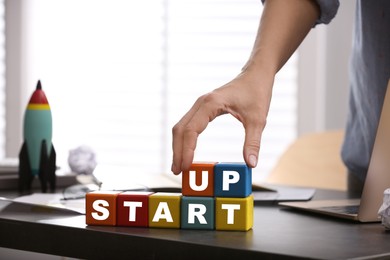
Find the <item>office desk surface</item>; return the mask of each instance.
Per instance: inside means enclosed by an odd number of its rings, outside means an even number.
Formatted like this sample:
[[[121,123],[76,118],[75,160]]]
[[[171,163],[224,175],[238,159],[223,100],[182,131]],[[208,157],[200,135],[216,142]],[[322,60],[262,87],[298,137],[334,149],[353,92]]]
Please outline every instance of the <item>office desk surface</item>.
[[[276,205],[256,205],[254,210],[255,218],[253,230],[247,232],[213,231],[119,227],[91,226],[85,226],[85,216],[62,211],[12,204],[4,205],[5,201],[0,204],[0,239],[0,247],[4,247],[72,257],[92,259],[114,259],[118,258],[129,259],[234,259],[287,258],[349,259],[353,258],[390,257],[390,232],[385,230],[381,223],[360,224],[282,208]],[[315,198],[344,198],[346,194],[336,191],[317,191]]]

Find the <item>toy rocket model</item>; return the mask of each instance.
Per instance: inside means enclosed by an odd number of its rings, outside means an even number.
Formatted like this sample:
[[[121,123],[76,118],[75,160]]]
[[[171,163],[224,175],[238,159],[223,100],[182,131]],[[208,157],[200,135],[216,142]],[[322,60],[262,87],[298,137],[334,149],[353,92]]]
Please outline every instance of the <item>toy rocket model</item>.
[[[47,184],[49,184],[50,191],[55,191],[56,177],[55,173],[56,169],[56,154],[52,142],[52,117],[50,107],[45,94],[42,89],[40,80],[38,82],[36,89],[33,93],[27,106],[24,117],[24,127],[23,131],[24,141],[19,156],[19,191],[22,193],[31,190],[31,185],[36,175],[40,178],[42,192],[47,192]]]

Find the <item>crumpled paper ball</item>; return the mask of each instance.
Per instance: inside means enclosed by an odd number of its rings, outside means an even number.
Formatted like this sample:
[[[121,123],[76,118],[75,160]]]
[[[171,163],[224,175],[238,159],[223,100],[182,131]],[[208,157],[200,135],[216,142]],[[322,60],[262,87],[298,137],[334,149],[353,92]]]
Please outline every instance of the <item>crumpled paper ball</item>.
[[[387,228],[385,229],[390,229],[390,188],[384,191],[383,203],[378,211],[378,214],[382,221],[382,225],[383,225]]]
[[[88,175],[92,174],[97,165],[95,152],[90,147],[86,146],[81,146],[76,148],[69,151],[68,162],[70,168],[74,173],[79,174]]]

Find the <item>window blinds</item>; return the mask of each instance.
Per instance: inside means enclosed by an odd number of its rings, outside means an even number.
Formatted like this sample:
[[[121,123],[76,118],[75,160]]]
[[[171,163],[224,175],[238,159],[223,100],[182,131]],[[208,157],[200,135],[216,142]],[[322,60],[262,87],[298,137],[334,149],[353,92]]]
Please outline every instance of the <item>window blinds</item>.
[[[254,40],[262,8],[261,0],[148,0],[142,1],[108,0],[25,0],[26,19],[24,24],[26,33],[25,58],[26,75],[25,86],[27,92],[31,93],[39,78],[51,105],[53,116],[53,141],[57,151],[60,166],[65,167],[69,150],[81,145],[88,145],[96,151],[98,163],[106,165],[127,166],[135,173],[155,174],[169,172],[171,160],[171,128],[191,106],[197,97],[222,85],[238,74],[249,56]],[[294,55],[286,67],[278,74],[274,89],[274,95],[266,129],[263,137],[259,165],[254,172],[254,179],[264,178],[273,166],[279,155],[296,136],[296,58]],[[218,161],[242,161],[243,129],[240,122],[226,114],[213,121],[199,139],[195,160]]]
[[[5,37],[4,33],[5,29],[5,17],[4,0],[0,0],[0,47],[0,76],[1,74],[0,81],[0,158],[4,158],[6,153],[5,152],[5,145],[6,139],[5,141],[6,129],[5,131],[6,123],[6,112],[5,108],[6,104],[5,77],[5,66],[4,62],[5,58]]]

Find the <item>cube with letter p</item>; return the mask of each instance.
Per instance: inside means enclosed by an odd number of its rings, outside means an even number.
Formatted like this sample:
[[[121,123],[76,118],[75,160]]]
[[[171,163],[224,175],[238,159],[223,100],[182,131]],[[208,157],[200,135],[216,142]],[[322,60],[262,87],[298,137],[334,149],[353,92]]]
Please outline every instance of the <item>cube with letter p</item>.
[[[214,168],[215,184],[214,191],[216,197],[238,197],[243,198],[249,196],[252,192],[252,170],[244,163],[217,163]]]

